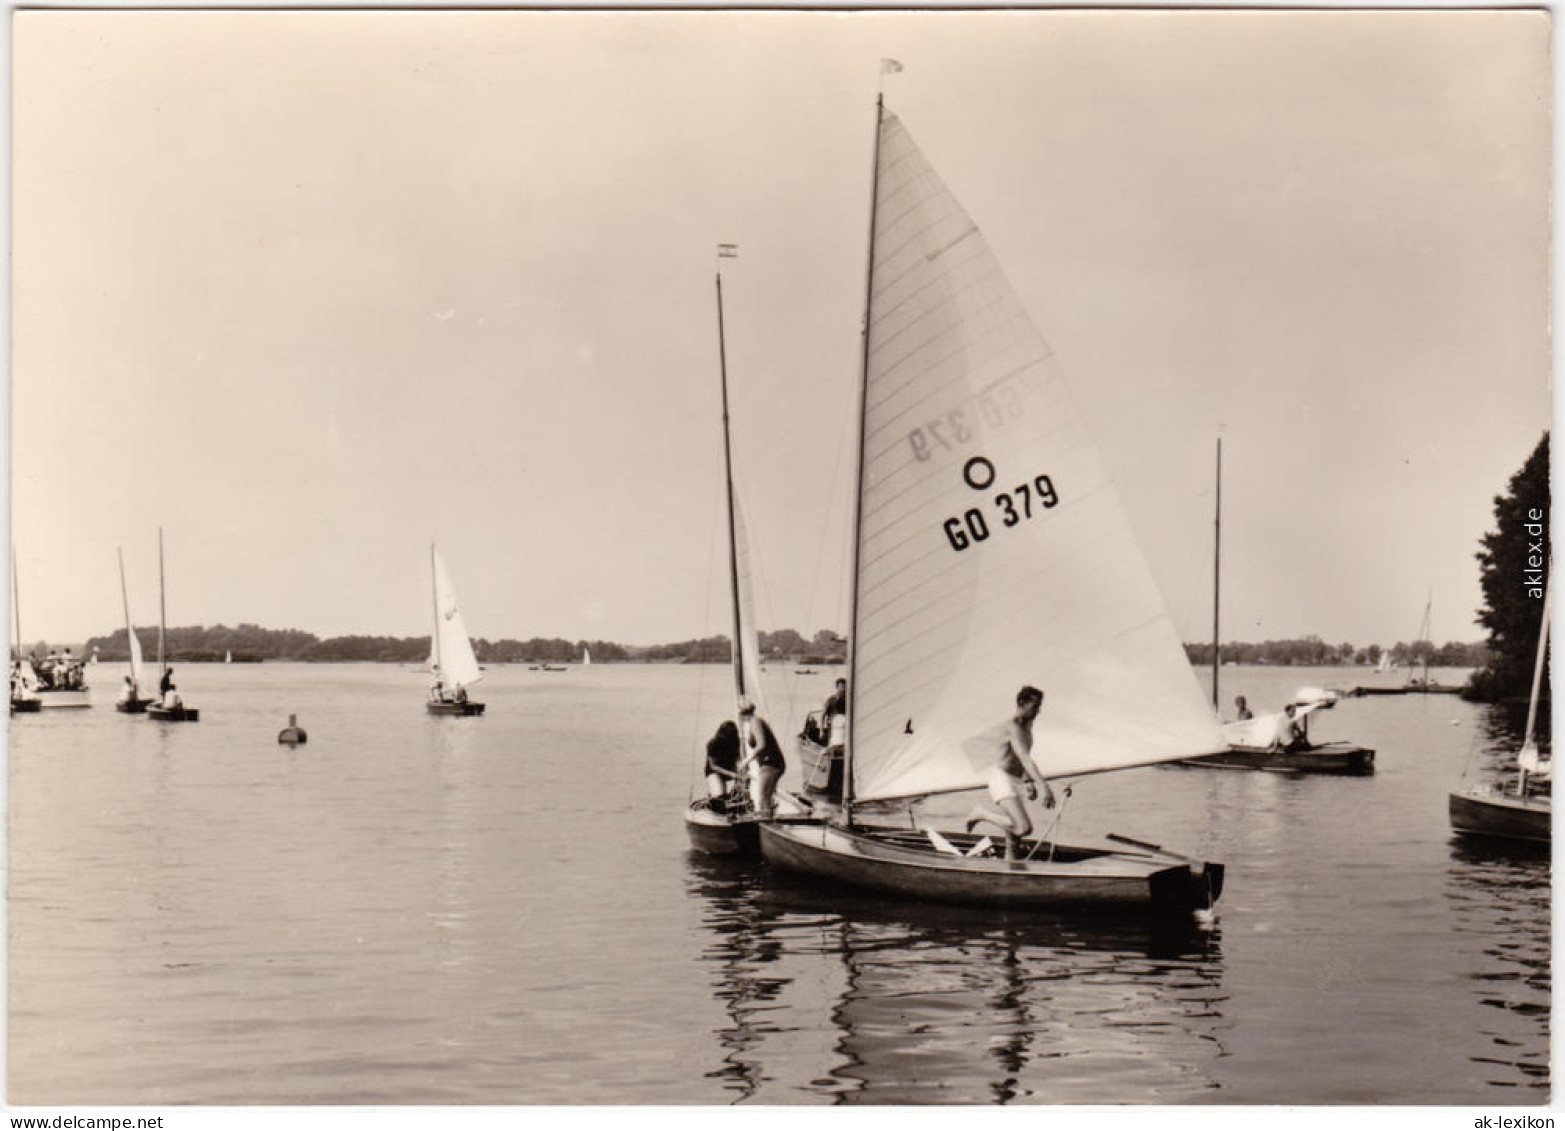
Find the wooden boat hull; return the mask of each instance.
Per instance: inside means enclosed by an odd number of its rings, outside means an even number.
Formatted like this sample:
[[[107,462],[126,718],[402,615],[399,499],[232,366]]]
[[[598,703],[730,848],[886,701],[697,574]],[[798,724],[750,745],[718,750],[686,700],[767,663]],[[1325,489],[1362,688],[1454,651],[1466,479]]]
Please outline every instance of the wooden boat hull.
[[[59,690],[39,689],[37,693],[42,709],[71,709],[90,708],[92,704],[88,690]]]
[[[1453,831],[1462,835],[1541,844],[1552,844],[1552,803],[1548,797],[1520,797],[1497,794],[1469,792],[1452,792],[1449,797],[1449,814]]]
[[[1399,695],[1422,694],[1460,694],[1463,688],[1458,686],[1438,685],[1409,685],[1398,687],[1356,687],[1347,693],[1353,697]]]
[[[41,701],[37,699],[19,699],[13,698],[10,702],[10,713],[35,713],[41,711],[42,707]]]
[[[148,705],[145,712],[148,717],[159,721],[172,722],[192,722],[199,721],[199,709],[183,705],[170,707],[166,707],[154,703]]]
[[[752,814],[726,814],[714,812],[703,797],[691,803],[685,814],[685,822],[692,849],[709,855],[760,858],[759,830],[761,822]]]
[[[1180,760],[1179,765],[1229,769],[1255,770],[1299,774],[1309,773],[1348,776],[1368,776],[1374,773],[1374,750],[1346,742],[1335,742],[1320,745],[1301,751],[1276,751],[1261,747],[1231,746],[1227,752]]]
[[[455,702],[446,702],[426,701],[426,708],[428,713],[436,715],[455,716],[477,716],[484,714],[485,704],[471,701],[459,703]]]
[[[148,699],[134,698],[117,700],[115,706],[117,712],[131,714],[137,714],[146,713],[147,709],[155,701]]]
[[[1053,846],[1053,859],[1045,846],[1030,859],[1011,861],[987,856],[972,858],[955,856],[920,846],[926,835],[918,831],[850,829],[818,822],[772,821],[760,826],[761,855],[772,865],[834,883],[920,900],[1019,907],[1124,909],[1137,908],[1159,913],[1210,909],[1222,890],[1223,865],[1193,861],[1154,849],[1142,851]],[[966,852],[978,840],[970,834],[944,833],[950,843]]]

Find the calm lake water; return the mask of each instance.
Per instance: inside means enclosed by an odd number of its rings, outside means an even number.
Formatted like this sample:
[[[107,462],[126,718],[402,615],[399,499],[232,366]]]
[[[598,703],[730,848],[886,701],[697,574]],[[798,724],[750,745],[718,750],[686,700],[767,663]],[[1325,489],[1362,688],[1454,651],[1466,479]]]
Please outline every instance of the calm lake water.
[[[1445,800],[1470,765],[1498,774],[1505,742],[1489,712],[1444,695],[1350,699],[1317,719],[1312,738],[1350,738],[1378,749],[1376,776],[1348,780],[1158,766],[1079,780],[1058,835],[1120,832],[1227,862],[1227,885],[1211,932],[947,909],[823,893],[796,879],[692,856],[681,821],[702,744],[722,713],[726,668],[601,666],[548,673],[492,666],[480,691],[490,713],[476,720],[426,717],[423,673],[390,665],[181,665],[175,675],[202,722],[168,726],[112,710],[119,669],[97,666],[94,708],[10,720],[9,1101],[19,1104],[799,1104],[916,1103],[1529,1105],[1549,1101],[1550,897],[1548,857],[1475,849],[1450,837]],[[1396,680],[1349,669],[1225,669],[1223,689],[1267,710],[1300,686]],[[805,676],[769,671],[773,721],[796,719],[826,698],[833,670]],[[291,711],[310,736],[294,750],[274,742]]]

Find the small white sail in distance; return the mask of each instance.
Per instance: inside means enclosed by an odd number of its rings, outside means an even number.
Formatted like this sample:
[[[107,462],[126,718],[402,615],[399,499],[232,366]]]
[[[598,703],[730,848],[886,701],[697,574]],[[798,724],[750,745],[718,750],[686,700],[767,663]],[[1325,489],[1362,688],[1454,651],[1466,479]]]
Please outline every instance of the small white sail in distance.
[[[982,782],[962,743],[1013,714],[1021,685],[1043,688],[1047,701],[1034,729],[1034,758],[1049,777],[1094,772],[1221,751],[1227,747],[1107,477],[1041,338],[974,224],[940,181],[894,114],[881,118],[864,392],[850,736],[854,799],[888,798],[977,787]]]
[[[587,666],[591,665],[592,661],[589,647],[584,644],[581,664]]]
[[[128,626],[127,630],[128,636],[130,674],[135,686],[137,695],[144,695],[149,687],[144,670],[143,652],[137,635],[134,629]]]
[[[435,617],[430,664],[432,672],[451,690],[478,682],[482,677],[448,571],[437,550],[431,548],[435,602]]]

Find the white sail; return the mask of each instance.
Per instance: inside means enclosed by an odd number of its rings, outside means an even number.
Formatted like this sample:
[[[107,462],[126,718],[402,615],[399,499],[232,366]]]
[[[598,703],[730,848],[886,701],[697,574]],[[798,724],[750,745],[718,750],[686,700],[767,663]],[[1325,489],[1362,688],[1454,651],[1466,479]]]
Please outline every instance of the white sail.
[[[584,644],[581,664],[587,666],[591,665],[592,661],[590,654],[590,649]]]
[[[975,787],[981,782],[961,743],[1013,714],[1017,689],[1027,683],[1045,690],[1047,701],[1034,729],[1034,758],[1048,777],[1098,771],[1222,751],[1226,746],[1105,472],[1070,403],[1049,353],[972,221],[940,182],[896,117],[886,112],[879,139],[864,397],[850,733],[854,798],[883,798]]]
[[[127,626],[129,646],[129,673],[135,686],[138,696],[146,691],[150,686],[146,679],[143,667],[143,654],[139,639],[134,629]]]
[[[751,556],[747,532],[737,492],[733,492],[733,580],[738,621],[737,625],[738,649],[735,658],[736,682],[755,706],[758,714],[763,718],[769,717],[761,676],[760,654],[751,579]]]
[[[482,677],[448,571],[438,553],[432,550],[435,600],[435,622],[432,637],[431,668],[449,690],[477,683]]]

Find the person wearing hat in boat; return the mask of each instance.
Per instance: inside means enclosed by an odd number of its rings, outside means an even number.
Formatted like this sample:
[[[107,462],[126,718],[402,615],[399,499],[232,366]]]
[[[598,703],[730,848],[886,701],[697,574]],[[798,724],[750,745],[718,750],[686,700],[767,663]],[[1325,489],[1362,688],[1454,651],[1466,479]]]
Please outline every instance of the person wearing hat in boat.
[[[754,704],[746,697],[740,697],[740,729],[743,736],[744,755],[739,768],[742,775],[748,772],[752,785],[752,799],[756,812],[765,819],[771,816],[777,783],[787,766],[776,738],[766,721],[757,714]]]
[[[740,738],[737,725],[732,720],[724,720],[707,744],[705,774],[710,810],[723,814],[744,806],[744,794],[738,769],[740,758]]]
[[[172,675],[173,668],[169,667],[165,669],[161,678],[159,687],[162,707],[171,707],[179,705],[180,701]]]
[[[1016,695],[1016,710],[1011,718],[965,741],[962,747],[984,778],[995,807],[974,806],[964,823],[970,833],[978,824],[988,823],[1006,836],[1006,859],[1015,859],[1020,841],[1032,832],[1032,823],[1021,798],[1023,788],[1029,800],[1037,800],[1039,784],[1043,787],[1045,807],[1055,806],[1055,796],[1032,759],[1032,726],[1043,706],[1044,692],[1031,686],[1023,686]]]

